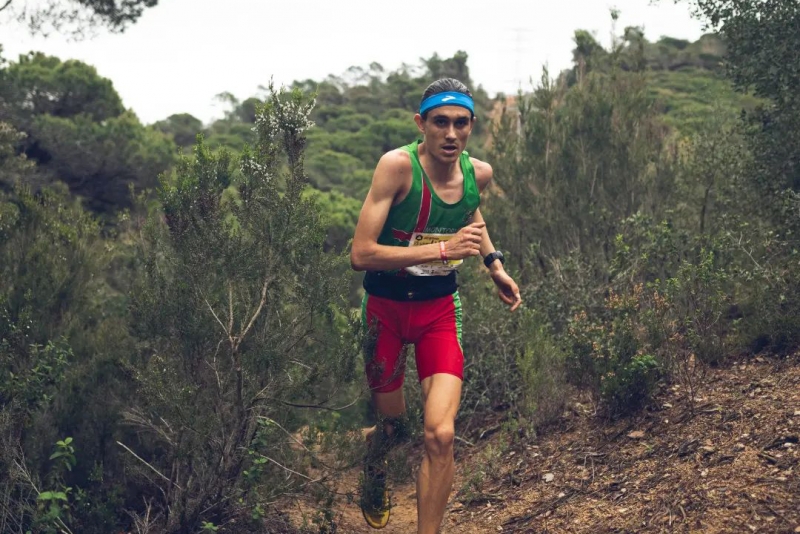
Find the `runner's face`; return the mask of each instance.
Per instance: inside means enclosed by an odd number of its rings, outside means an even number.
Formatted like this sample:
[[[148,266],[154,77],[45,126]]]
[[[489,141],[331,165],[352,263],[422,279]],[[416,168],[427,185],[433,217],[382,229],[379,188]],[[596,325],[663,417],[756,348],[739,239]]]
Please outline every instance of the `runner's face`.
[[[442,162],[450,163],[458,160],[461,153],[465,148],[474,124],[474,119],[469,110],[459,106],[443,106],[432,110],[427,114],[427,119],[423,121],[418,113],[415,118],[419,129],[424,136],[424,141],[430,154]]]

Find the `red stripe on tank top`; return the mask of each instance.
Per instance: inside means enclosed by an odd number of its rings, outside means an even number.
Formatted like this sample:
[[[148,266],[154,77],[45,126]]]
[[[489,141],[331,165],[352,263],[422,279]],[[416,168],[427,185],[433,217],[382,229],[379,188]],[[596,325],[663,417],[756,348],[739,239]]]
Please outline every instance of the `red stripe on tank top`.
[[[428,223],[430,217],[432,202],[432,197],[431,192],[423,176],[422,183],[422,192],[419,211],[416,224],[413,232],[408,232],[396,229],[392,229],[393,237],[400,240],[406,241],[410,241],[414,232],[423,232]]]
[[[414,232],[423,232],[428,223],[431,211],[432,195],[423,175],[422,180],[422,195],[420,209],[416,226]]]

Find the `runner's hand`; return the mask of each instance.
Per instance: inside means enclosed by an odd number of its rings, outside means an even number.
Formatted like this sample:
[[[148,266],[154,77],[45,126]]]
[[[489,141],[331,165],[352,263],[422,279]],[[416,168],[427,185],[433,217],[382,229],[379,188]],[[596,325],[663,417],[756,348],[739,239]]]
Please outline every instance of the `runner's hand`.
[[[510,311],[514,311],[521,305],[522,301],[519,288],[512,278],[502,269],[490,274],[492,279],[498,288],[498,293],[501,300],[508,305],[511,306]]]
[[[483,237],[485,222],[472,223],[464,227],[456,233],[454,237],[447,241],[445,244],[446,255],[449,260],[460,260],[472,256],[476,256],[480,255],[480,247]]]

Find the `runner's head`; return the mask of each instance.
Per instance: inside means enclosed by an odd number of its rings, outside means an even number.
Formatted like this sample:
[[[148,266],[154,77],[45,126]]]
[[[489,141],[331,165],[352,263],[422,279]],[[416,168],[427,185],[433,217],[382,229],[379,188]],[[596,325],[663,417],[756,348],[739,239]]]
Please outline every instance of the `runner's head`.
[[[451,163],[457,159],[465,148],[475,120],[474,111],[474,105],[470,91],[462,82],[451,78],[444,78],[431,83],[424,92],[419,111],[415,116],[415,120],[433,157],[445,163]]]
[[[425,121],[430,111],[430,110],[450,104],[462,107],[469,110],[471,117],[474,117],[474,105],[472,99],[472,95],[469,90],[463,83],[456,79],[450,78],[444,78],[431,83],[424,92],[420,105],[420,114]]]

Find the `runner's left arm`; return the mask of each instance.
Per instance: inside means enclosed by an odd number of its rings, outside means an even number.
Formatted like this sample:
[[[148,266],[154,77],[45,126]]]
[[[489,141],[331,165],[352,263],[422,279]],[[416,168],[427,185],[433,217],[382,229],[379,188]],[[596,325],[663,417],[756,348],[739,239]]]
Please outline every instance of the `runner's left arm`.
[[[485,226],[484,229],[480,246],[480,256],[482,260],[487,255],[495,251],[496,249],[492,242],[487,228]],[[472,222],[485,223],[485,221],[479,209],[477,209],[473,215]],[[503,269],[503,263],[496,261],[489,266],[490,272],[494,272],[499,269]]]
[[[489,267],[490,276],[498,288],[498,293],[501,300],[511,307],[510,311],[515,311],[522,303],[520,291],[516,283],[505,270],[503,265],[499,260],[495,260]],[[476,159],[472,158],[477,184],[482,193],[491,181],[493,172],[489,164]],[[480,246],[481,259],[496,250],[489,235],[488,229],[485,225]],[[479,208],[476,209],[471,222],[485,223]]]

